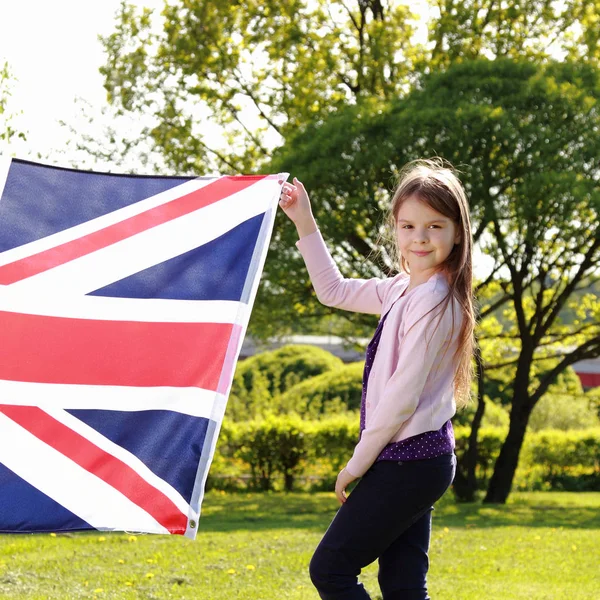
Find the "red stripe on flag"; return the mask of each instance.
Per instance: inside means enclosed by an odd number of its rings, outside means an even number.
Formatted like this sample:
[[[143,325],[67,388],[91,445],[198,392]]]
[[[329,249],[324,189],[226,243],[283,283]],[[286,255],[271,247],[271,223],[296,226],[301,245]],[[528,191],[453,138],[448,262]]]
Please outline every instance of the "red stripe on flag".
[[[42,316],[0,311],[0,379],[29,382],[95,385],[199,387],[210,390],[217,389],[233,325],[226,323],[182,323],[107,321]]]
[[[0,411],[36,437],[64,455],[83,468],[116,489],[149,514],[159,523],[173,534],[184,534],[187,526],[187,518],[168,497],[151,485],[126,463],[101,449],[84,437],[49,415],[38,407],[5,405],[0,405]]]
[[[221,178],[196,191],[166,203],[82,237],[5,265],[0,266],[0,284],[8,285],[48,270],[108,246],[139,233],[190,213],[219,201],[254,184],[266,176],[234,176]]]

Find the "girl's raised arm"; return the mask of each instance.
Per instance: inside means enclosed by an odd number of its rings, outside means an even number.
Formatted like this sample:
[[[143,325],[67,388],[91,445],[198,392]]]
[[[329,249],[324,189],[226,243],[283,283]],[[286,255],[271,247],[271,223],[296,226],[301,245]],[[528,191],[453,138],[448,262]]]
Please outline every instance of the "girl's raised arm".
[[[282,190],[280,205],[285,214],[295,223],[300,239],[296,244],[304,259],[313,286],[320,302],[326,305],[350,311],[374,314],[381,314],[385,294],[396,278],[347,279],[342,276],[326,246],[313,216],[308,195],[302,183],[294,177],[293,184],[285,183]]]

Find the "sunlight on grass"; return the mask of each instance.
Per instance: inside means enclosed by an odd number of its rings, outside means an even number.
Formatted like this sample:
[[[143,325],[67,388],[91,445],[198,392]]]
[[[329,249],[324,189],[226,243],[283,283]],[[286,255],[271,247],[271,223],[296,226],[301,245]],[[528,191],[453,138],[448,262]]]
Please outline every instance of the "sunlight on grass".
[[[310,557],[339,505],[332,494],[231,494],[209,493],[205,498],[197,541],[175,537],[92,532],[71,534],[7,535],[0,537],[0,598],[20,600],[87,598],[159,599],[163,598],[217,600],[319,599],[306,572]],[[506,505],[455,504],[448,493],[436,506],[430,552],[431,563],[429,582],[431,596],[437,600],[464,600],[494,598],[503,600],[592,599],[600,586],[597,570],[597,542],[600,525],[600,493],[515,493]],[[374,599],[379,598],[376,563],[366,568],[361,578]]]

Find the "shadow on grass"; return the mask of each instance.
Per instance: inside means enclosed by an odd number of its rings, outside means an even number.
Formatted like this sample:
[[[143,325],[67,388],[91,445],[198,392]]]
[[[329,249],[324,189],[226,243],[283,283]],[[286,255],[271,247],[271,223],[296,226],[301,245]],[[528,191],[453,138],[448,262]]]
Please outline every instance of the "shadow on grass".
[[[474,503],[457,504],[449,492],[436,504],[434,513],[435,525],[459,528],[484,528],[518,526],[525,527],[556,527],[590,529],[600,529],[600,493],[555,493],[536,492],[514,494],[506,505]],[[233,494],[221,495],[216,491],[205,496],[199,530],[210,531],[293,529],[324,531],[340,505],[332,493],[301,493]]]
[[[203,503],[199,529],[206,531],[225,531],[245,529],[264,530],[281,528],[292,529],[313,529],[318,532],[331,521],[339,506],[337,499],[330,493],[305,494],[301,493],[261,493],[220,495],[216,492],[207,495]]]

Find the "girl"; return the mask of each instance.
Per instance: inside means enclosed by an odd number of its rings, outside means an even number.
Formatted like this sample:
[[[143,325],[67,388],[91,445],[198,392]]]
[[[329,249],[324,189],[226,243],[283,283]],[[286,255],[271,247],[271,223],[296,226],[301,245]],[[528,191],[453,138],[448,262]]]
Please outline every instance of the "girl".
[[[303,257],[319,301],[326,305],[357,312],[383,315],[367,350],[364,370],[359,441],[346,467],[338,474],[335,492],[341,506],[310,562],[310,576],[322,599],[349,600],[370,598],[358,578],[362,568],[379,558],[378,579],[384,600],[429,600],[426,584],[432,506],[452,484],[456,470],[455,444],[451,420],[457,408],[467,404],[470,397],[474,319],[472,297],[472,239],[467,197],[452,169],[444,167],[442,159],[412,161],[403,169],[391,203],[388,219],[401,272],[393,278],[344,279],[328,252],[312,214],[310,201],[302,182],[284,183],[279,206],[294,223],[300,238],[296,244]],[[346,486],[360,478],[352,493],[346,497]]]

